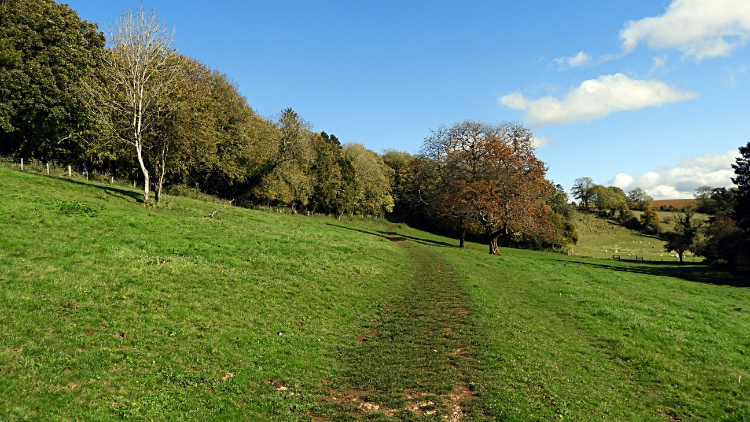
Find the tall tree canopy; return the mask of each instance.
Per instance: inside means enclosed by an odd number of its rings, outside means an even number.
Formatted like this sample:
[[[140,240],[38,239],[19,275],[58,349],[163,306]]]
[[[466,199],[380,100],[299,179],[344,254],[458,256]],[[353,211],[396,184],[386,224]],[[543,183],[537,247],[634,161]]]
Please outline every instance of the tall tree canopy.
[[[645,210],[652,207],[653,202],[653,198],[644,190],[639,187],[637,187],[628,192],[627,204],[630,209],[639,210]]]
[[[589,177],[582,177],[575,180],[572,190],[574,197],[579,200],[581,205],[587,209],[592,200],[593,194],[592,189],[594,185],[593,179]]]
[[[351,164],[354,170],[357,183],[353,211],[360,214],[370,214],[380,216],[393,211],[394,203],[391,193],[391,180],[393,176],[393,170],[384,162],[382,157],[367,149],[363,145],[356,143],[350,143],[343,146],[344,155]]]
[[[264,148],[269,154],[265,162],[260,165],[254,178],[260,182],[254,187],[253,194],[260,202],[280,204],[293,207],[307,205],[309,198],[313,193],[315,182],[311,169],[315,159],[315,152],[313,148],[313,135],[310,129],[311,125],[289,107],[279,114],[276,124],[277,130],[274,136],[267,138],[267,143]]]
[[[460,221],[461,229],[480,231],[487,237],[490,254],[499,254],[497,238],[526,235],[548,239],[552,236],[552,225],[549,220],[550,208],[545,202],[550,194],[549,184],[545,179],[546,168],[544,163],[535,157],[532,145],[533,137],[529,130],[515,123],[506,123],[496,126],[467,121],[455,124],[449,128],[441,127],[424,140],[422,154],[436,163],[440,180],[432,200],[435,208],[440,210],[449,220]]]
[[[81,20],[77,14],[66,5],[50,0],[5,0],[0,3],[0,154],[10,154],[47,160],[63,160],[82,155],[81,135],[92,127],[92,122],[81,99],[79,81],[91,74],[104,50],[105,39],[95,24]]]

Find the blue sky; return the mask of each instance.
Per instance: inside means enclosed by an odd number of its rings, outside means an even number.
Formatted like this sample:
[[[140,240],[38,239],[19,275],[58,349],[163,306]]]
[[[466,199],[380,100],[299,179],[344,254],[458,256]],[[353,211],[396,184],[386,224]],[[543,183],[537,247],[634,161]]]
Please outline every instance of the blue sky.
[[[506,120],[520,121],[531,128],[539,141],[538,156],[549,165],[548,177],[569,189],[577,177],[591,176],[597,184],[616,185],[628,190],[640,185],[658,199],[689,197],[698,185],[729,186],[733,159],[739,146],[750,143],[750,4],[747,0],[624,0],[609,2],[589,0],[553,1],[235,1],[143,0],[143,8],[157,10],[162,23],[175,28],[178,50],[231,77],[257,113],[269,117],[290,106],[318,130],[334,134],[344,142],[358,142],[373,150],[395,149],[416,153],[429,130],[468,119],[496,123]],[[81,17],[105,27],[127,9],[139,7],[140,1],[71,0],[67,2]]]

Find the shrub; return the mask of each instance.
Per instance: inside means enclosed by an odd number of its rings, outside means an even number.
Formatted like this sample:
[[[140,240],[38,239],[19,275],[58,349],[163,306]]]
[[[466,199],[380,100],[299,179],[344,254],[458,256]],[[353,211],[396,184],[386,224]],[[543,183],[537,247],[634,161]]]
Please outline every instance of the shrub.
[[[651,208],[647,208],[641,216],[641,225],[645,231],[653,233],[662,233],[662,228],[660,223],[658,214]]]

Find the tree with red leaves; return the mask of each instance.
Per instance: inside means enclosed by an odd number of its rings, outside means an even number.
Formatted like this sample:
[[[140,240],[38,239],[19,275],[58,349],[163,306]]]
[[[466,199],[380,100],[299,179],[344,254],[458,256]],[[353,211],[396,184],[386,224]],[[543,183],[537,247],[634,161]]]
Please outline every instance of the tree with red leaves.
[[[522,126],[514,123],[506,123],[496,126],[467,121],[448,128],[442,127],[425,140],[422,150],[424,156],[431,159],[437,166],[440,181],[431,206],[443,213],[443,219],[465,221],[465,228],[485,235],[489,244],[489,254],[499,254],[498,238],[524,235],[546,239],[552,236],[553,228],[549,218],[551,211],[545,200],[549,194],[548,184],[545,179],[546,169],[545,164],[534,156],[532,132]]]

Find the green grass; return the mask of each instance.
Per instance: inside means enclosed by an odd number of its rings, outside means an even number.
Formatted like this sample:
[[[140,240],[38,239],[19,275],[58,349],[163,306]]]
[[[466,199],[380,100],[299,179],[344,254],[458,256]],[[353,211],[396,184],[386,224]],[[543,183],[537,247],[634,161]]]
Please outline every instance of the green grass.
[[[503,248],[503,257],[487,256],[485,245],[469,244],[469,250],[456,249],[457,241],[390,224],[368,221],[344,221],[262,212],[168,196],[163,207],[144,207],[136,190],[0,169],[0,392],[0,420],[268,420],[275,421],[438,420],[453,415],[456,391],[463,391],[463,420],[618,420],[625,421],[712,420],[739,421],[750,419],[750,282],[703,266],[668,263],[629,263]],[[583,233],[582,244],[596,245],[595,233]]]
[[[405,242],[402,247],[409,252],[413,266],[408,283],[390,292],[380,305],[380,313],[363,327],[359,343],[343,345],[340,359],[347,368],[341,381],[331,385],[330,397],[316,414],[332,421],[381,420],[423,420],[444,421],[443,416],[452,416],[463,402],[454,398],[463,391],[469,398],[479,369],[472,350],[477,346],[476,329],[470,316],[460,280],[453,267],[432,250],[412,242]],[[390,235],[382,230],[372,232],[375,236]],[[376,411],[365,412],[366,406]]]
[[[585,212],[578,212],[574,220],[579,233],[580,239],[576,245],[570,246],[575,255],[605,259],[612,259],[613,255],[618,256],[624,260],[633,260],[643,258],[647,261],[658,262],[678,262],[679,258],[665,249],[665,241],[654,235],[649,235],[633,230],[624,227],[612,220],[602,218],[593,213]],[[694,256],[688,253],[684,259],[688,262],[702,262],[703,258]],[[671,230],[673,225],[663,224],[664,230]],[[671,213],[659,212],[660,218],[671,215]],[[701,214],[697,218],[704,221],[708,216]],[[637,216],[641,212],[634,212]]]
[[[746,279],[714,271],[704,265],[640,264],[587,259],[554,254],[504,249],[502,257],[494,257],[472,250],[459,250],[434,246],[461,276],[482,342],[478,356],[482,364],[478,406],[486,415],[503,420],[549,420],[553,419],[647,421],[680,420],[717,420],[747,408],[750,395],[750,284]],[[483,249],[482,245],[470,245],[476,249]]]
[[[334,358],[340,345],[353,341],[362,323],[377,313],[379,301],[400,278],[401,267],[408,267],[406,252],[392,242],[346,229],[347,224],[323,219],[302,218],[227,207],[214,218],[207,217],[221,205],[170,197],[163,208],[145,208],[134,191],[0,169],[0,231],[0,385],[0,420],[92,420],[130,418],[137,420],[163,419],[290,420],[303,417],[321,390],[320,380],[344,371]],[[269,380],[276,380],[298,395],[280,395]]]

